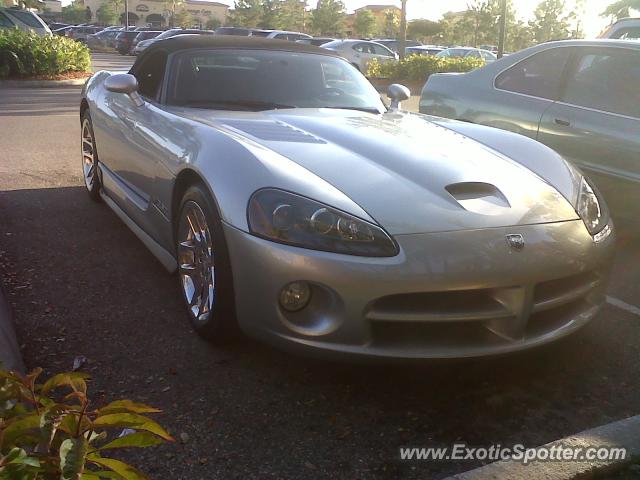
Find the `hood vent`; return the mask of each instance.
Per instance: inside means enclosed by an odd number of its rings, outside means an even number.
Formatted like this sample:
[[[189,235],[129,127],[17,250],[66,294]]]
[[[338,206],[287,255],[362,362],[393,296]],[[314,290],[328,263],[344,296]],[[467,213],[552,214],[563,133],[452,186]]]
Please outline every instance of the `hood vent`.
[[[324,144],[326,142],[302,130],[293,127],[283,122],[267,120],[225,120],[225,125],[261,140],[279,142],[308,143],[315,143]]]
[[[507,199],[501,191],[493,185],[487,183],[477,182],[464,182],[449,185],[445,187],[447,191],[465,210],[482,215],[497,215],[504,214],[505,209],[509,209],[511,207]]]

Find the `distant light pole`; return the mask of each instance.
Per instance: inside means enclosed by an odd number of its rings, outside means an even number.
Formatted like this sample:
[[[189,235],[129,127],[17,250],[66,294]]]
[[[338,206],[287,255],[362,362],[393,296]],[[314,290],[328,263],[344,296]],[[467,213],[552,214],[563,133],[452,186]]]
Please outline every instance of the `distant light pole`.
[[[125,31],[128,31],[129,11],[128,6],[128,0],[124,0],[125,12]]]
[[[407,0],[401,0],[401,8],[400,31],[400,36],[398,44],[398,52],[400,59],[404,58],[405,54],[406,38],[407,29],[406,14],[406,8]]]
[[[502,58],[504,54],[505,43],[506,31],[506,26],[507,4],[507,0],[501,0],[501,12],[500,21],[499,40],[497,57]]]

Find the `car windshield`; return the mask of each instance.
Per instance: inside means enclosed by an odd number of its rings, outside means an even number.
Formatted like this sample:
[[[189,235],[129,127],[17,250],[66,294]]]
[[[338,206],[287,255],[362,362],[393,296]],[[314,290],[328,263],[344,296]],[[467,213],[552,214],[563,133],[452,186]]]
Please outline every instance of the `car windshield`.
[[[43,28],[42,24],[35,15],[28,11],[20,10],[11,10],[10,14],[14,16],[19,20],[25,24],[31,27],[39,28]]]
[[[323,48],[330,49],[337,49],[346,43],[342,40],[334,40],[329,42],[322,45]]]
[[[169,38],[176,35],[181,30],[168,30],[163,32],[156,37],[158,40],[166,38]]]
[[[448,49],[441,52],[436,56],[441,57],[463,57],[473,50],[463,49]]]
[[[364,76],[342,59],[326,55],[286,51],[250,50],[225,50],[199,50],[183,52],[175,61],[168,96],[168,104],[191,107],[230,110],[266,110],[278,108],[335,108],[352,109],[380,113],[386,110],[377,92]]]

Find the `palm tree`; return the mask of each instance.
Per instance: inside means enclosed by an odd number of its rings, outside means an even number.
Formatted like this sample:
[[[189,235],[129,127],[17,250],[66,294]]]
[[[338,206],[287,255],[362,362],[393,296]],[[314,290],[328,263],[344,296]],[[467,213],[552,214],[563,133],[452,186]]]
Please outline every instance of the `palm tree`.
[[[165,8],[171,12],[170,20],[169,21],[169,25],[170,27],[174,27],[174,20],[176,16],[176,13],[177,7],[181,6],[184,2],[184,0],[165,0]]]

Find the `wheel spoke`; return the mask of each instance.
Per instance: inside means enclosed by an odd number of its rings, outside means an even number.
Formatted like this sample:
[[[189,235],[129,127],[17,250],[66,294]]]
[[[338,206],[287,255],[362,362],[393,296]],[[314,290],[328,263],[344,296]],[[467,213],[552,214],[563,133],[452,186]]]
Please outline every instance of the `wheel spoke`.
[[[201,241],[200,231],[196,227],[193,220],[189,214],[188,213],[186,218],[194,238],[197,242]]]
[[[215,273],[213,265],[213,250],[211,232],[205,215],[200,206],[195,201],[189,201],[183,208],[178,230],[178,237],[177,250],[180,274],[182,278],[183,293],[189,310],[195,322],[206,322],[213,311],[215,294]]]
[[[81,148],[83,160],[83,170],[86,187],[93,192],[97,179],[96,172],[97,174],[97,160],[95,155],[92,132],[86,119],[83,124],[81,139]]]

